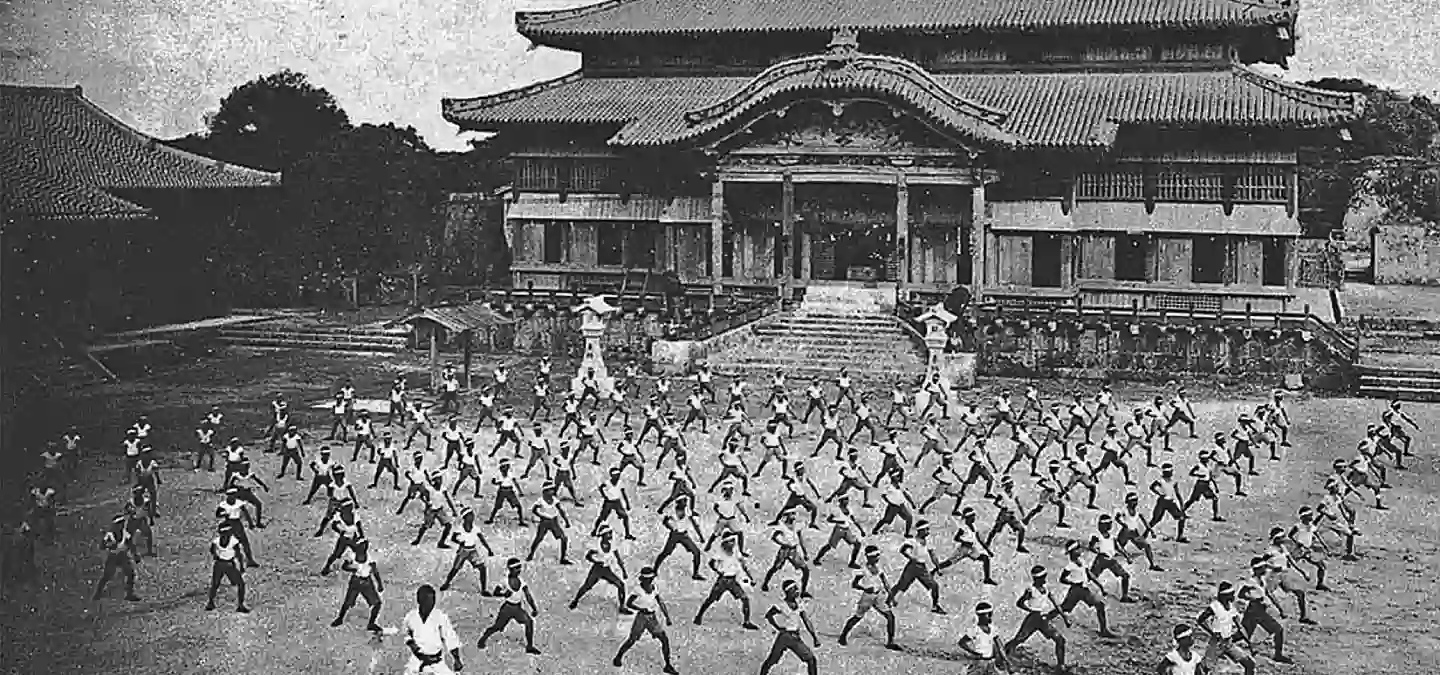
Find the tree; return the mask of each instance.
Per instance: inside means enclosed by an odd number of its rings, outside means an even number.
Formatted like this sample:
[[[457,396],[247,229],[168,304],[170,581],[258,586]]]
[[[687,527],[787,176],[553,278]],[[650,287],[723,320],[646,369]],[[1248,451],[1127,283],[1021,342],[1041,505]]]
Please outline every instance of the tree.
[[[1417,195],[1424,196],[1427,179],[1424,164],[1440,158],[1435,138],[1440,131],[1440,110],[1424,96],[1407,97],[1359,79],[1325,78],[1304,84],[1317,88],[1363,94],[1366,100],[1365,110],[1358,120],[1349,125],[1350,141],[1308,149],[1302,159],[1300,170],[1302,202],[1311,218],[1327,227],[1336,227],[1342,222],[1346,211],[1353,205],[1362,186],[1388,208],[1408,214],[1427,212],[1434,209],[1414,201]],[[1377,162],[1374,158],[1397,158],[1418,158],[1422,162]]]
[[[234,89],[221,101],[218,110],[206,116],[210,150],[223,159],[268,170],[286,171],[317,144],[350,128],[349,118],[329,92],[310,83],[304,74],[287,69],[245,83]]]
[[[289,177],[297,219],[308,232],[303,248],[308,272],[319,274],[329,281],[354,275],[370,276],[428,260],[441,223],[437,213],[445,195],[435,153],[411,127],[363,124],[334,135],[296,162]]]

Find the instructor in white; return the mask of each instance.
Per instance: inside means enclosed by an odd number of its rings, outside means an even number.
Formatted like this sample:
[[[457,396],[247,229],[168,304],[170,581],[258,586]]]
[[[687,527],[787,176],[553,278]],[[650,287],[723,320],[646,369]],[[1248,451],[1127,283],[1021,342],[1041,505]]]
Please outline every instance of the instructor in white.
[[[405,670],[405,675],[447,675],[463,669],[460,653],[460,643],[448,616],[442,611],[435,608],[437,591],[430,585],[421,585],[416,592],[417,608],[407,613],[403,622],[407,645],[412,653]],[[445,652],[450,654],[454,664],[453,671],[445,662]]]

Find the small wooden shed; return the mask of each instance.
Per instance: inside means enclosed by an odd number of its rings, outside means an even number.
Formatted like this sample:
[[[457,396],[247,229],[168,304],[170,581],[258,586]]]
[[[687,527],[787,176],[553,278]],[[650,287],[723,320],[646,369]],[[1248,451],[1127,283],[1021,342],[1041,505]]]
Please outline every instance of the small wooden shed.
[[[515,319],[505,316],[483,302],[472,302],[463,304],[439,306],[424,309],[394,322],[396,324],[409,324],[414,326],[417,339],[428,339],[430,355],[430,387],[435,391],[440,385],[439,343],[441,331],[451,335],[458,335],[463,342],[464,364],[464,386],[469,389],[470,380],[474,330],[514,323]]]

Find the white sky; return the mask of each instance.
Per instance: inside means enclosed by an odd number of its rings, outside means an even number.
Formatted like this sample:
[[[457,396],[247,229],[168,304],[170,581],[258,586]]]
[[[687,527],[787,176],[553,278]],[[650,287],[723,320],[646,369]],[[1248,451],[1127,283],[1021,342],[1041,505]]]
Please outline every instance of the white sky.
[[[412,124],[437,149],[462,149],[465,143],[440,115],[440,98],[488,94],[563,74],[579,66],[577,55],[546,49],[531,51],[513,28],[516,9],[550,9],[589,4],[594,0],[23,0],[0,0],[0,82],[84,87],[86,96],[145,132],[167,138],[201,130],[204,116],[237,84],[286,67],[308,74],[313,83],[330,90],[355,122]],[[1358,77],[1411,92],[1437,95],[1440,82],[1440,0],[1303,0],[1300,53],[1287,76],[1298,80],[1324,76]]]

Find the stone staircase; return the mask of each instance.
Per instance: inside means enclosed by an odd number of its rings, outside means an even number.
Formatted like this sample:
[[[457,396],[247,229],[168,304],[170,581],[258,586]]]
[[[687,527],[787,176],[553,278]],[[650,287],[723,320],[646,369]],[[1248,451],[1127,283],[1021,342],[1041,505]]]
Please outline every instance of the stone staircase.
[[[266,350],[305,350],[378,354],[403,352],[408,349],[410,331],[408,327],[387,328],[383,327],[283,326],[250,325],[242,327],[224,328],[218,332],[219,341],[230,346]]]
[[[1390,367],[1379,365],[1360,365],[1359,370],[1359,393],[1366,397],[1428,402],[1440,402],[1440,369],[1420,368]]]
[[[1440,401],[1440,321],[1410,318],[1383,318],[1365,317],[1360,328],[1362,356],[1357,368],[1361,396],[1414,401]]]
[[[804,300],[796,310],[761,319],[753,328],[753,335],[748,341],[710,358],[712,367],[721,374],[764,376],[780,369],[793,376],[833,377],[844,366],[858,378],[876,379],[915,378],[924,374],[925,354],[917,339],[899,323],[893,312],[895,292],[893,287],[835,286],[808,287]]]

